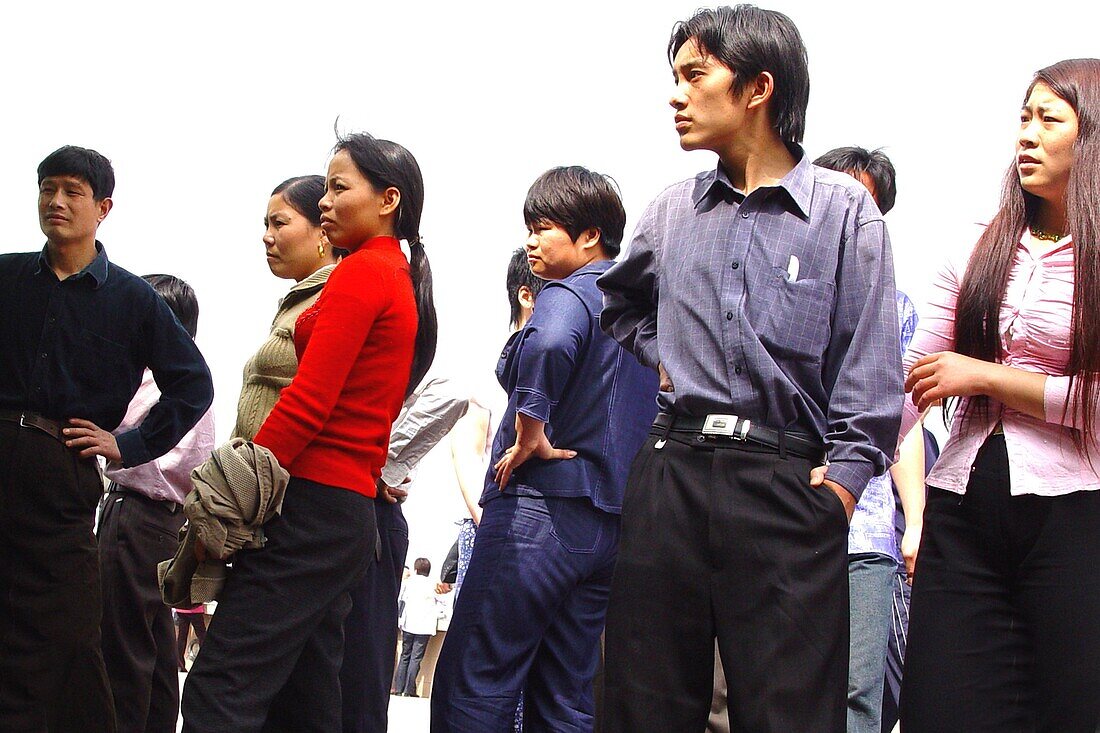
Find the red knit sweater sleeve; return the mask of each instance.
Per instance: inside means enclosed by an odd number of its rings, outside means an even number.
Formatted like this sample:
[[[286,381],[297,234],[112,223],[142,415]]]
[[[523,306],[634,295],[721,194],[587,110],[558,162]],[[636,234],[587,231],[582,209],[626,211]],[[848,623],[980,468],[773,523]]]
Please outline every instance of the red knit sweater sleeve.
[[[367,259],[351,257],[333,271],[324,289],[310,336],[293,381],[282,392],[276,404],[253,441],[271,450],[283,467],[290,466],[301,452],[321,430],[330,416],[374,322],[392,298],[390,279]]]

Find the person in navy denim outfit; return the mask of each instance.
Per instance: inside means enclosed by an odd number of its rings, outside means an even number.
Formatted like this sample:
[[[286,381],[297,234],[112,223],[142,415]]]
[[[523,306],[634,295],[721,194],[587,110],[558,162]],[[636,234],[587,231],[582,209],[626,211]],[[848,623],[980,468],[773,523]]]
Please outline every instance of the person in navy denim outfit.
[[[510,400],[496,436],[482,499],[483,514],[472,556],[436,670],[432,699],[432,731],[510,731],[521,691],[525,701],[524,730],[592,731],[594,703],[591,689],[618,543],[622,498],[630,462],[644,440],[656,413],[657,375],[599,330],[602,296],[595,283],[618,252],[626,217],[621,202],[609,179],[580,167],[550,169],[532,185],[523,210],[530,234],[526,244],[533,273],[549,280],[530,322],[511,337],[498,362],[497,375]]]

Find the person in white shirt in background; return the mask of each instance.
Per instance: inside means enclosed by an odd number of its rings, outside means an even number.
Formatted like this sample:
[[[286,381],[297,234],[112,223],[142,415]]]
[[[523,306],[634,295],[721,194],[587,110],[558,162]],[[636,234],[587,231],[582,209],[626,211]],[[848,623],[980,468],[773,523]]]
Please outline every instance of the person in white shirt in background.
[[[402,588],[399,601],[401,609],[400,626],[402,633],[401,655],[394,682],[395,694],[416,697],[416,681],[429,639],[436,634],[438,621],[442,614],[442,608],[437,596],[434,582],[429,577],[432,563],[426,558],[416,558],[413,567],[415,572],[407,578]]]

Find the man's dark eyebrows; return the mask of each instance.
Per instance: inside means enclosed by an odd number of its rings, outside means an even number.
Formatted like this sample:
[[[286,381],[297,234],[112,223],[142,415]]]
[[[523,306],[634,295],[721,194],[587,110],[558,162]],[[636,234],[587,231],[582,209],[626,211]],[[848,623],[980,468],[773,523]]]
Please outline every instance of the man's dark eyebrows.
[[[707,57],[701,55],[697,55],[688,58],[679,64],[674,64],[672,71],[674,79],[678,79],[680,74],[694,68],[701,67],[706,65]]]

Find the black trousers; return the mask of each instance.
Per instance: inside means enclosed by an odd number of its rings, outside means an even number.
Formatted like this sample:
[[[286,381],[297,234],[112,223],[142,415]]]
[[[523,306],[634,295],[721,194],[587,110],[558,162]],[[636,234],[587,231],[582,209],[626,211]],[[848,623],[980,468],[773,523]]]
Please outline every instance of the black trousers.
[[[7,733],[114,732],[115,716],[100,648],[101,597],[97,552],[93,528],[95,509],[103,488],[93,460],[81,460],[54,438],[40,431],[0,420],[0,731]]]
[[[114,491],[108,494],[101,514],[97,533],[104,608],[101,626],[103,655],[114,699],[119,733],[175,733],[178,720],[179,700],[176,642],[171,611],[162,601],[157,580],[157,563],[172,558],[178,545],[178,531],[185,520],[178,504],[153,500],[137,494]]]
[[[366,573],[351,592],[352,605],[345,624],[344,651],[340,677],[342,692],[342,729],[344,733],[371,733],[388,730],[389,693],[394,673],[398,628],[398,598],[409,542],[408,525],[399,504],[392,504],[380,497],[374,500],[381,553],[377,558],[372,550]]]
[[[350,593],[366,570],[368,558],[373,557],[376,538],[373,501],[361,494],[292,477],[284,498],[282,513],[265,525],[267,541],[263,548],[238,553],[200,652],[184,686],[182,705],[185,733],[251,733],[282,731],[289,733],[330,733],[339,729],[341,702],[339,673],[343,649],[343,624],[351,604]]]
[[[705,730],[712,696],[716,636],[727,679],[730,728],[735,733],[843,733],[845,727],[848,660],[847,520],[841,500],[826,488],[809,487],[810,461],[735,442],[723,448],[674,434],[660,450],[652,436],[633,462],[624,500],[622,540],[612,586],[606,626],[606,659],[603,730],[613,733],[661,733]]]
[[[901,722],[904,733],[1096,733],[1100,713],[1100,492],[1081,491],[1057,497],[1011,496],[1006,446],[1003,434],[990,437],[977,455],[965,496],[932,488],[926,508],[923,535],[912,592],[909,634],[901,696]]]

